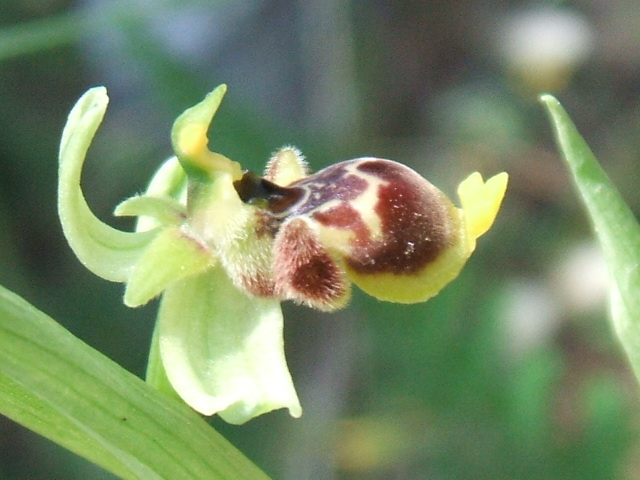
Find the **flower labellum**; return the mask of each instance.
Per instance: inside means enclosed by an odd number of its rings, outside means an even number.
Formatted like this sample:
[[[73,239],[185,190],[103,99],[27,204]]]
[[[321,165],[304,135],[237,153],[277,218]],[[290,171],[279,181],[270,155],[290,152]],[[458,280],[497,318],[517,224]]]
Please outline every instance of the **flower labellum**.
[[[145,194],[128,199],[116,208],[116,215],[138,216],[136,232],[123,232],[109,227],[94,216],[85,201],[79,183],[85,156],[104,114],[108,100],[104,88],[91,89],[75,104],[64,131],[60,148],[59,211],[63,229],[71,247],[86,267],[107,280],[126,282],[125,303],[135,308],[162,294],[146,379],[160,390],[177,395],[201,414],[218,414],[230,423],[241,423],[273,409],[286,407],[295,418],[302,412],[285,360],[280,301],[291,300],[327,312],[346,306],[352,283],[380,300],[408,303],[426,301],[456,277],[475,247],[476,239],[491,227],[505,192],[508,177],[504,172],[484,182],[477,172],[460,184],[458,191],[463,208],[456,208],[444,194],[411,169],[393,161],[368,157],[340,162],[311,175],[299,150],[286,146],[272,156],[262,177],[242,170],[239,164],[208,149],[207,130],[227,88],[223,84],[177,119],[171,132],[175,156],[166,161],[154,176]]]
[[[457,209],[443,193],[410,168],[389,160],[367,157],[337,163],[311,175],[306,174],[306,165],[297,150],[287,147],[274,154],[263,179],[247,171],[234,185],[241,199],[256,208],[260,233],[272,239],[272,275],[266,285],[252,280],[239,285],[257,296],[268,292],[283,300],[290,299],[321,310],[336,310],[348,302],[351,281],[366,292],[382,300],[404,303],[422,302],[435,295],[457,275],[475,247],[475,240],[491,227],[506,188],[507,174],[499,174],[485,183],[479,174],[474,174],[461,184],[459,191],[464,208]],[[283,170],[300,172],[283,183],[276,173]]]

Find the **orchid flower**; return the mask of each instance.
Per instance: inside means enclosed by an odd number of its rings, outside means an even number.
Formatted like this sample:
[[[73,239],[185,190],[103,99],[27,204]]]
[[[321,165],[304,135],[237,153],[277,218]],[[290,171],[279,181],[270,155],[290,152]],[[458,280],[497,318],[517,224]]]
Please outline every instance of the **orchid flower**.
[[[272,156],[262,176],[243,170],[239,164],[209,149],[207,131],[227,88],[223,84],[175,120],[171,134],[175,154],[160,167],[143,195],[133,197],[116,206],[115,215],[138,217],[135,232],[123,232],[106,225],[89,210],[80,186],[81,171],[90,145],[106,111],[108,97],[103,86],[86,91],[71,112],[61,140],[58,206],[63,230],[72,249],[85,266],[103,279],[126,283],[124,303],[133,308],[161,295],[158,317],[152,341],[147,380],[158,389],[176,395],[202,415],[218,414],[226,421],[239,424],[273,409],[288,408],[291,416],[300,417],[301,408],[284,355],[282,301],[291,300],[325,312],[345,307],[353,284],[378,299],[404,303],[425,302],[456,277],[475,248],[477,238],[491,228],[508,184],[506,172],[485,180],[476,172],[459,184],[460,209],[439,190],[409,168],[393,161],[369,157],[340,162],[311,175],[302,154],[293,147],[283,147]]]

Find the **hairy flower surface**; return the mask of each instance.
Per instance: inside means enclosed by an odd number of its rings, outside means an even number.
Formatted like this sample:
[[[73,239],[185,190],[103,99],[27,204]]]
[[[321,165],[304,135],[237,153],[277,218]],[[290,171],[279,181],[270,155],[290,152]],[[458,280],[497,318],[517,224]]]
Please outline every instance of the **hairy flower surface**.
[[[73,250],[86,267],[105,279],[126,283],[124,302],[133,308],[163,294],[152,345],[147,380],[156,387],[178,395],[195,410],[207,415],[218,413],[228,422],[241,423],[268,411],[285,406],[294,417],[302,413],[285,360],[280,302],[287,299],[329,312],[347,305],[353,283],[378,299],[406,303],[421,302],[436,294],[456,276],[475,248],[476,239],[491,227],[505,192],[508,177],[503,172],[484,182],[476,172],[458,186],[462,208],[458,208],[440,191],[410,168],[389,160],[367,157],[338,163],[311,175],[301,154],[294,147],[285,147],[272,156],[262,177],[242,170],[239,164],[208,149],[207,130],[227,88],[221,85],[200,103],[184,112],[173,125],[172,141],[176,156],[166,161],[153,178],[145,194],[128,199],[116,208],[116,215],[138,216],[136,232],[124,232],[111,228],[92,215],[80,189],[80,175],[86,153],[105,112],[108,99],[102,86],[88,91],[73,108],[62,136],[60,155],[59,212],[63,229]]]

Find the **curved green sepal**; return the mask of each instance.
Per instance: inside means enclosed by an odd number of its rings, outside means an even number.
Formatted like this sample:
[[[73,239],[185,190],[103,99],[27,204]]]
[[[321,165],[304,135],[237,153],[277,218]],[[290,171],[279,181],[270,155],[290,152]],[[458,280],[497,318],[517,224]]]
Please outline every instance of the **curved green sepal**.
[[[120,203],[114,211],[114,215],[119,216],[138,216],[149,217],[154,220],[160,225],[180,225],[186,220],[186,207],[177,201],[169,197],[156,197],[145,195],[132,197]]]
[[[226,92],[226,85],[219,86],[207,95],[204,100],[183,112],[175,121],[172,128],[171,137],[174,150],[182,166],[190,177],[202,181],[208,181],[214,172],[222,171],[232,174],[234,180],[242,178],[242,170],[240,165],[217,153],[213,153],[207,148],[208,142],[207,133],[212,120]]]
[[[209,248],[192,238],[189,234],[179,227],[169,227],[161,232],[150,244],[144,252],[135,266],[126,287],[124,302],[128,307],[136,307],[144,304],[162,292],[170,284],[187,276],[195,274],[215,264],[215,258]]]
[[[104,116],[108,101],[105,87],[96,87],[86,92],[78,101],[70,113],[62,135],[59,158],[58,210],[64,233],[72,249],[81,262],[96,275],[111,281],[126,281],[134,265],[144,249],[158,232],[152,231],[141,233],[124,232],[113,228],[99,220],[91,211],[85,199],[80,186],[81,173],[86,154],[93,138]]]
[[[229,423],[240,424],[269,411],[280,408],[288,408],[293,417],[301,416],[301,408],[285,361],[283,337],[283,318],[279,303],[274,300],[248,297],[233,286],[221,267],[214,267],[199,275],[189,277],[170,286],[163,295],[158,318],[160,350],[166,373],[173,387],[186,403],[199,412],[206,415],[218,414]]]

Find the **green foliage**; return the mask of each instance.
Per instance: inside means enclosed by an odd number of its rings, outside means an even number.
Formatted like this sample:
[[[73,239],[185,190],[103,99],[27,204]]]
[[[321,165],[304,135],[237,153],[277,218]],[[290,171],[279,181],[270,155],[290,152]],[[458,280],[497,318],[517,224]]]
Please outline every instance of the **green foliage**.
[[[540,98],[548,111],[553,125],[559,147],[569,168],[581,199],[585,206],[609,268],[611,285],[611,315],[615,330],[628,356],[636,376],[640,376],[640,225],[620,194],[600,165],[562,106],[555,98],[549,95],[544,95]]]
[[[267,478],[249,461],[186,406],[164,396],[76,338],[48,317],[12,293],[2,288],[0,292],[0,412],[77,453],[125,479],[174,479],[178,478],[225,479],[252,479]]]
[[[234,82],[233,73],[245,79],[263,77],[282,82],[280,91],[256,89],[262,101],[220,112],[216,147],[258,172],[271,151],[290,141],[304,150],[314,170],[334,161],[369,153],[412,163],[444,186],[478,166],[510,171],[513,182],[499,220],[459,279],[426,306],[397,307],[357,297],[344,315],[320,315],[286,305],[287,355],[306,413],[295,422],[284,412],[266,416],[239,428],[214,420],[217,430],[276,478],[330,478],[370,480],[385,478],[515,479],[618,479],[637,466],[637,399],[599,312],[564,315],[562,331],[550,334],[540,346],[515,358],[505,352],[503,288],[525,277],[544,282],[568,243],[584,237],[583,221],[566,198],[567,183],[547,145],[548,124],[537,121],[532,92],[513,87],[512,76],[487,59],[490,54],[479,18],[501,19],[505,12],[488,3],[472,5],[482,15],[457,15],[472,4],[426,2],[349,5],[352,30],[335,35],[336,22],[314,20],[306,24],[307,46],[281,37],[304,16],[303,5],[232,16],[217,16],[232,34],[224,38],[224,53],[202,45],[197,62],[169,54],[162,37],[148,27],[169,4],[155,1],[149,11],[135,10],[130,2],[105,2],[126,12],[113,17],[92,6],[58,16],[51,10],[68,8],[69,2],[7,2],[0,10],[3,26],[0,35],[0,164],[0,281],[64,324],[71,332],[141,377],[157,307],[132,310],[121,306],[122,288],[90,276],[70,253],[55,213],[55,153],[67,111],[81,92],[112,74],[110,87],[120,86],[121,72],[143,76],[146,99],[156,108],[142,120],[127,121],[127,131],[108,125],[93,147],[89,169],[84,176],[88,204],[101,216],[109,215],[114,204],[141,188],[169,147],[163,136],[177,112],[198,99],[213,82]],[[637,71],[632,54],[638,16],[613,3],[606,17],[615,27],[598,30],[618,49],[612,55],[597,55],[564,92],[566,99],[580,99],[574,114],[584,119],[583,133],[590,137],[631,206],[638,205],[638,132]],[[0,418],[0,478],[14,480],[108,478],[102,473]],[[361,95],[343,106],[361,105],[360,131],[347,129],[348,142],[303,127],[314,119],[325,96],[317,81],[347,74],[354,68],[357,81],[342,91]],[[71,433],[75,425],[3,375],[0,402],[13,419]],[[332,464],[344,439],[343,427],[364,418],[376,422],[359,451],[380,439],[380,455],[365,465]],[[120,47],[97,74],[91,45],[107,28]],[[140,87],[127,84],[114,98],[112,113],[140,106]],[[341,126],[342,112],[331,110],[324,115]],[[161,136],[139,138],[147,123]],[[301,90],[316,106],[291,100]],[[325,63],[335,51],[347,64]],[[226,61],[238,55],[243,63],[229,68]],[[186,2],[182,5],[206,4],[205,12],[219,2]],[[38,414],[19,413],[38,403]],[[309,117],[284,118],[303,109]],[[101,161],[112,158],[123,159],[120,166]],[[287,104],[280,117],[273,103]],[[341,49],[339,39],[349,42],[353,50]],[[132,227],[118,218],[116,225]],[[217,36],[226,30],[209,29]]]

